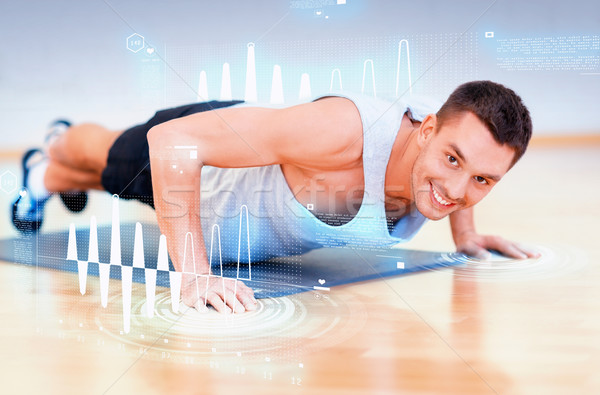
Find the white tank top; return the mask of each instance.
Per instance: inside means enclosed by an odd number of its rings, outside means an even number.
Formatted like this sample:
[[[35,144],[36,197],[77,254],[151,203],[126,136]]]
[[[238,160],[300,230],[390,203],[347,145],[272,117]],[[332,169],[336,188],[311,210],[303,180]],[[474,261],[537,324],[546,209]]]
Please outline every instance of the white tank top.
[[[204,238],[208,253],[213,245],[213,257],[218,257],[218,234],[216,224],[220,233],[221,252],[223,261],[235,261],[248,262],[247,241],[249,240],[251,261],[255,262],[275,257],[301,254],[315,248],[346,246],[369,249],[384,247],[410,240],[427,220],[418,210],[404,216],[389,231],[385,208],[385,173],[393,144],[405,113],[409,109],[413,120],[422,121],[426,115],[437,111],[437,106],[422,102],[409,105],[401,101],[391,102],[361,95],[335,93],[323,96],[339,96],[352,100],[359,111],[363,126],[363,164],[365,188],[363,199],[358,213],[347,223],[337,226],[329,225],[315,217],[311,211],[296,200],[283,175],[280,165],[246,168],[219,168],[208,166],[203,167],[201,177],[201,218]]]

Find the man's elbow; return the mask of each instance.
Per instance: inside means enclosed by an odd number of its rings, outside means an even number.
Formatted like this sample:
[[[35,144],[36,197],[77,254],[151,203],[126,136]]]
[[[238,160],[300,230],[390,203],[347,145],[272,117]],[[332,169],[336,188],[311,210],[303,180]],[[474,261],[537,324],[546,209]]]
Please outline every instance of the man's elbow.
[[[202,153],[199,147],[198,141],[193,141],[170,122],[166,122],[155,126],[150,129],[147,134],[147,139],[149,150],[149,154],[151,162],[158,160],[177,161],[178,170],[192,169],[196,171],[198,167],[202,167]],[[188,149],[178,149],[178,147],[196,147]],[[173,165],[169,161],[169,166]]]
[[[173,142],[173,134],[172,128],[164,124],[160,124],[151,128],[148,132],[146,136],[150,152],[152,153],[164,150],[171,140]]]

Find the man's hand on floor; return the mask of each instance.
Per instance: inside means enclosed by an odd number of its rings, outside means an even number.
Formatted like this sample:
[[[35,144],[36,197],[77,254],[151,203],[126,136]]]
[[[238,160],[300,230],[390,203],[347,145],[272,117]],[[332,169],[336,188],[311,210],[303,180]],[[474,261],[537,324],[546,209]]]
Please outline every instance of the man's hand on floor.
[[[195,308],[200,312],[208,312],[208,305],[212,305],[219,313],[229,313],[233,312],[238,313],[255,310],[257,306],[257,302],[254,296],[254,291],[239,280],[232,279],[213,276],[208,277],[189,274],[184,274],[182,281],[182,302],[188,306]]]
[[[506,256],[519,259],[534,258],[540,257],[539,253],[530,250],[514,242],[505,239],[499,236],[487,235],[481,235],[475,232],[469,231],[461,234],[454,243],[456,243],[457,251],[479,259],[489,259],[491,253],[487,250],[495,250]]]

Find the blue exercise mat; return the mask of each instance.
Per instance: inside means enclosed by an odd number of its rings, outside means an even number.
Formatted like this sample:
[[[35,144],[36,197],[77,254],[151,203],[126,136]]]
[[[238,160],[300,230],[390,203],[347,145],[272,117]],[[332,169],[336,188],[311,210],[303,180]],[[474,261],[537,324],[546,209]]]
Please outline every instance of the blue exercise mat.
[[[223,263],[223,273],[224,277],[247,279],[251,269],[251,281],[242,280],[256,291],[256,297],[275,297],[356,282],[457,265],[464,262],[464,256],[460,254],[389,248],[381,248],[376,251],[343,247],[345,248],[322,248],[297,256],[276,258],[263,262],[252,263],[250,269],[247,264],[240,264],[239,272],[236,263]],[[77,272],[77,261],[66,259],[68,246],[69,231],[64,232],[24,234],[14,239],[0,240],[0,260],[65,271]],[[157,264],[158,243],[160,234],[157,225],[143,225],[143,235],[145,267],[155,269]],[[132,266],[135,224],[122,224],[120,228],[122,265]],[[111,239],[111,226],[98,226],[98,253],[101,264],[108,263],[110,259],[111,242],[101,242]],[[76,230],[77,258],[81,261],[87,260],[89,235],[89,228]],[[157,285],[169,287],[168,271],[159,271],[157,273]],[[141,284],[145,282],[144,268],[133,268],[133,281]],[[111,265],[110,278],[120,279],[121,273],[120,267]],[[98,264],[89,262],[87,274],[98,276]],[[220,266],[213,263],[213,274],[220,275]],[[174,270],[170,262],[170,271]]]

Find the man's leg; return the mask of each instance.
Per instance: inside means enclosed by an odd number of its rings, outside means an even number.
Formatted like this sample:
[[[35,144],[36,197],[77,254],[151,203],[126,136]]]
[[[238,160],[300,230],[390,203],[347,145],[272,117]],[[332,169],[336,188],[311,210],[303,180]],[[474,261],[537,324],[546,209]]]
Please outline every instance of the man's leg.
[[[195,113],[229,106],[240,103],[240,101],[220,102],[213,101],[208,103],[196,103],[157,112],[147,123],[133,127],[125,131],[115,132],[96,124],[83,124],[71,127],[50,145],[48,155],[50,160],[44,178],[44,185],[49,192],[84,191],[90,189],[99,189],[118,194],[125,198],[134,198],[153,206],[146,135],[151,127],[166,121]]]
[[[37,231],[42,224],[44,208],[46,202],[54,192],[59,192],[61,198],[68,209],[75,212],[83,210],[87,202],[87,195],[85,191],[89,189],[103,189],[101,182],[102,169],[106,166],[106,158],[111,145],[121,133],[117,132],[112,132],[98,125],[87,124],[71,127],[65,121],[57,121],[51,127],[47,136],[49,146],[45,151],[40,149],[32,149],[27,151],[22,159],[23,173],[23,187],[12,206],[12,222],[19,231]]]
[[[122,133],[109,130],[97,124],[82,124],[73,126],[51,143],[48,151],[49,161],[48,168],[45,175],[44,182],[49,192],[60,192],[72,190],[102,189],[101,180],[101,175],[107,163],[108,152],[115,141]]]
[[[66,166],[58,161],[50,160],[44,176],[44,186],[49,193],[76,191],[85,191],[92,189],[102,190],[104,189],[101,183],[101,175],[93,171],[82,170]]]
[[[152,127],[167,121],[199,112],[230,106],[242,102],[238,101],[220,102],[213,101],[204,103],[196,103],[159,111],[147,122],[130,128],[121,132],[115,132],[95,124],[83,124],[71,127],[67,121],[56,121],[52,126],[69,127],[61,132],[49,133],[47,138],[51,139],[55,136],[46,153],[46,157],[41,161],[32,160],[42,152],[38,149],[33,149],[26,152],[23,158],[23,187],[12,206],[12,219],[16,228],[23,231],[31,230],[37,231],[42,224],[44,205],[54,192],[59,192],[61,198],[69,210],[79,212],[86,206],[88,189],[100,189],[119,196],[124,199],[135,199],[154,207],[147,140],[146,135]]]

